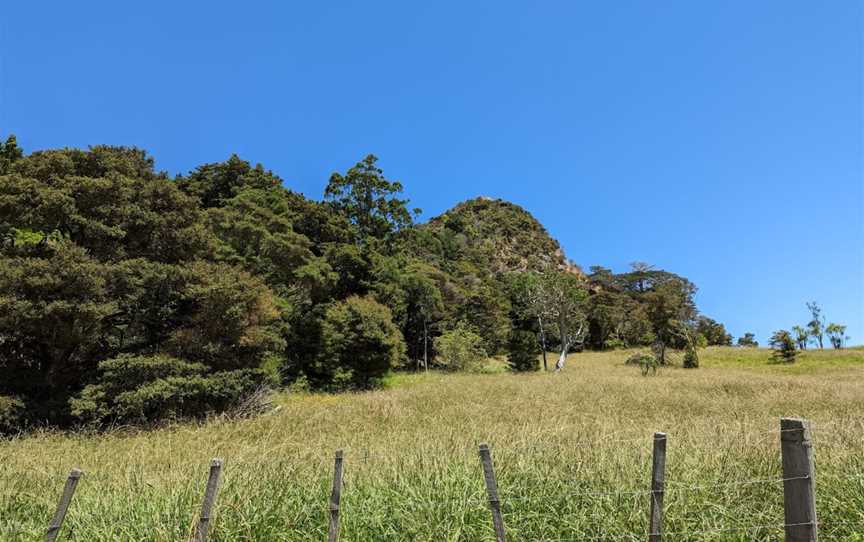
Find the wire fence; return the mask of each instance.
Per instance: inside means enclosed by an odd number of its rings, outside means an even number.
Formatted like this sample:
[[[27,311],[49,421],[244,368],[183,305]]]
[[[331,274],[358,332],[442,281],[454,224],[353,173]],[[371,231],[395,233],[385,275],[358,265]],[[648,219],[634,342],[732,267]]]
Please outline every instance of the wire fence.
[[[496,542],[506,542],[505,519],[513,512],[535,509],[538,502],[556,503],[579,498],[612,497],[616,499],[645,498],[649,501],[647,530],[603,533],[598,525],[596,533],[578,533],[577,538],[531,538],[531,542],[566,542],[570,540],[647,540],[659,542],[664,538],[689,537],[704,535],[744,534],[751,536],[768,531],[784,531],[788,540],[817,540],[817,532],[827,535],[860,527],[864,533],[864,511],[860,521],[835,521],[821,522],[817,519],[815,495],[815,468],[812,454],[814,444],[810,426],[805,420],[783,418],[781,428],[764,432],[780,438],[782,476],[725,480],[707,484],[695,484],[665,478],[667,434],[655,433],[653,441],[651,482],[648,488],[607,489],[578,487],[571,490],[555,485],[553,492],[533,491],[544,486],[526,487],[508,486],[500,493],[490,450],[486,444],[479,444],[481,464],[486,491],[471,492],[460,498],[406,502],[400,507],[406,510],[426,510],[437,507],[488,507]],[[756,486],[772,487],[783,484],[784,521],[737,525],[708,524],[685,526],[677,520],[671,529],[664,529],[665,496],[721,491]],[[300,503],[291,509],[293,514],[320,514],[329,516],[328,541],[338,541],[341,515],[345,512],[363,514],[367,511],[362,502],[342,501],[345,484],[343,473],[344,449],[336,452],[332,489],[329,503]],[[222,460],[213,459],[201,510],[192,541],[205,542],[211,526],[222,469]],[[57,540],[82,472],[75,469],[68,479],[44,540],[50,542]],[[610,434],[596,439],[566,443],[568,448],[595,447],[602,444],[647,444],[646,437],[622,437],[618,434]],[[834,482],[860,482],[864,494],[864,472],[827,477]],[[357,448],[348,457],[365,464],[376,454],[365,448]],[[550,449],[545,446],[531,444],[530,449]]]

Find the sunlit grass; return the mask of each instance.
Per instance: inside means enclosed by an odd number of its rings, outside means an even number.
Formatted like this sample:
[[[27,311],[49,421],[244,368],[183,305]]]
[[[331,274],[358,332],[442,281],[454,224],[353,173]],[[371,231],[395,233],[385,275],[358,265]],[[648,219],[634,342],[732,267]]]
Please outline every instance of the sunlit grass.
[[[670,540],[782,540],[780,529],[710,533],[705,530],[783,523],[781,483],[691,488],[748,479],[774,479],[781,476],[777,427],[780,416],[801,416],[812,420],[817,467],[817,501],[824,540],[864,540],[864,492],[864,350],[807,352],[792,366],[772,364],[767,350],[712,348],[702,352],[702,369],[662,368],[656,376],[642,377],[637,367],[623,365],[627,352],[573,354],[561,374],[400,374],[388,379],[386,390],[356,395],[279,395],[277,411],[254,419],[178,425],[150,432],[122,430],[100,435],[71,435],[47,432],[0,443],[0,540],[41,540],[68,471],[76,465],[85,471],[60,540],[93,541],[179,541],[187,535],[198,512],[211,456],[225,459],[224,482],[218,498],[212,540],[307,541],[326,539],[327,505],[334,450],[346,450],[342,541],[492,541],[493,537],[476,444],[490,442],[503,501],[509,540],[645,540],[649,498],[643,492],[649,484],[652,432],[668,432],[666,524]]]

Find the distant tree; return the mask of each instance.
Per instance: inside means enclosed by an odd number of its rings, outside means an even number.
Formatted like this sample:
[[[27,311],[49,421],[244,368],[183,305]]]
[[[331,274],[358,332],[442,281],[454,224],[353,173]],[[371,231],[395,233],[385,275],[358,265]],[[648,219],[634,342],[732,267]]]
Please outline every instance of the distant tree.
[[[790,333],[785,330],[779,330],[774,332],[770,339],[770,346],[774,351],[773,356],[775,360],[786,362],[794,362],[797,354],[796,345]]]
[[[793,336],[800,350],[806,350],[809,341],[811,336],[809,330],[802,327],[798,325],[794,325],[792,329]]]
[[[684,368],[698,368],[699,364],[698,354],[695,346],[688,346],[685,351],[682,364]]]
[[[508,363],[512,371],[517,372],[537,371],[539,369],[538,356],[537,356],[539,348],[535,334],[529,331],[514,329],[511,333],[508,347]]]
[[[812,319],[807,325],[811,335],[817,343],[819,348],[823,350],[823,339],[825,328],[825,318],[821,314],[821,308],[815,301],[806,303],[807,308],[810,310]]]
[[[472,284],[467,288],[455,312],[455,319],[466,323],[482,337],[484,351],[490,355],[495,355],[506,350],[507,343],[511,327],[509,315],[511,308],[509,298],[506,294],[502,284],[492,278],[477,284]]]
[[[204,208],[220,207],[246,189],[268,190],[282,186],[282,180],[271,172],[265,170],[261,164],[253,166],[248,162],[239,158],[235,153],[225,162],[202,165],[186,177],[181,176],[177,178],[177,184],[184,192],[197,198]]]
[[[548,313],[544,294],[541,274],[531,271],[513,274],[511,282],[511,288],[513,299],[512,305],[519,317],[525,320],[536,320],[538,332],[536,339],[539,343],[539,348],[542,354],[543,370],[548,372],[547,355],[547,339],[546,328],[548,324],[547,319]],[[518,338],[520,342],[524,340],[524,334]],[[511,348],[513,343],[513,339],[511,335]]]
[[[558,372],[564,368],[567,354],[572,347],[582,343],[587,335],[588,327],[586,315],[587,305],[587,292],[583,280],[578,276],[565,272],[549,272],[544,274],[542,281],[542,295],[546,307],[545,311],[548,316],[548,320],[556,326],[560,343],[560,354],[554,370]]]
[[[834,323],[829,323],[825,329],[829,337],[830,342],[835,349],[842,349],[844,344],[849,338],[845,334],[847,326]]]
[[[12,164],[23,157],[23,151],[17,144],[17,140],[14,134],[7,137],[5,144],[1,139],[0,142],[0,175],[5,175],[11,170]]]
[[[743,336],[738,338],[737,345],[743,347],[758,347],[759,345],[755,338],[755,334],[750,332],[746,332]]]
[[[688,346],[688,324],[691,320],[695,311],[692,298],[695,288],[683,280],[669,280],[653,286],[644,296],[648,317],[651,322],[655,338],[655,352],[661,365],[667,364],[666,353],[667,348],[684,347]]]
[[[411,212],[407,209],[408,200],[398,199],[395,195],[404,191],[401,182],[387,180],[383,175],[383,170],[376,166],[377,157],[370,154],[365,159],[349,169],[345,175],[333,173],[325,190],[325,200],[330,201],[333,207],[345,214],[359,229],[362,237],[370,237],[382,239],[394,232],[411,225],[413,221]],[[419,214],[419,209],[414,209],[415,214]]]
[[[711,346],[732,346],[732,338],[731,334],[727,333],[724,325],[712,319],[705,316],[701,316],[697,319],[695,333],[705,338],[706,345]]]
[[[487,356],[487,352],[483,349],[483,339],[466,324],[459,322],[456,327],[441,334],[435,341],[435,346],[438,353],[439,361],[444,367],[450,370],[475,370],[481,367]]]

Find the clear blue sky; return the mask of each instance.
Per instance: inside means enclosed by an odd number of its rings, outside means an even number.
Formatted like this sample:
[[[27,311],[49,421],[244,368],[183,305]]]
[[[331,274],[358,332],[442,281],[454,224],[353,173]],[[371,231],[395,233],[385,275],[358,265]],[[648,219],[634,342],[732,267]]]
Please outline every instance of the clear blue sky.
[[[561,242],[568,256],[584,267],[599,263],[622,272],[632,260],[646,261],[691,278],[699,287],[698,303],[705,313],[724,322],[736,336],[750,329],[763,344],[772,330],[807,321],[805,301],[818,299],[829,319],[847,323],[855,344],[864,342],[864,133],[862,33],[862,1],[643,1],[637,2],[175,2],[11,2],[0,16],[0,134],[15,132],[26,150],[105,143],[136,145],[153,153],[158,167],[174,174],[236,153],[275,171],[294,189],[318,199],[332,170],[344,170],[369,152],[377,154],[387,175],[404,182],[407,194],[430,218],[462,200],[482,194],[509,199],[533,212]]]

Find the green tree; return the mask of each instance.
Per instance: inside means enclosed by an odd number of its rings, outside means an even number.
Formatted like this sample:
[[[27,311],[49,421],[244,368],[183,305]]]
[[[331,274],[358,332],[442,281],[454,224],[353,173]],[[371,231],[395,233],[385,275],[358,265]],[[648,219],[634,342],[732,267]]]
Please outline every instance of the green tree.
[[[817,343],[820,350],[823,349],[823,340],[825,329],[825,318],[821,314],[821,308],[815,301],[806,303],[807,308],[811,313],[811,319],[807,326],[811,335]]]
[[[774,350],[773,357],[775,360],[789,363],[794,362],[797,354],[796,345],[794,340],[789,332],[785,330],[774,331],[770,339],[770,347]]]
[[[829,323],[825,329],[829,337],[830,342],[835,349],[842,349],[844,344],[849,338],[845,334],[847,326],[834,323]]]
[[[443,333],[435,340],[435,344],[439,363],[446,369],[457,371],[472,371],[481,368],[487,356],[487,352],[483,347],[483,339],[467,325],[461,322],[456,327]]]
[[[704,337],[708,346],[732,346],[732,338],[731,334],[727,333],[724,325],[712,319],[705,316],[699,316],[696,322],[696,326],[695,330],[696,334]]]
[[[511,333],[508,346],[508,364],[511,370],[515,372],[521,372],[536,371],[539,369],[538,356],[538,344],[535,334],[527,330],[514,329]]]
[[[806,350],[809,341],[811,336],[809,330],[797,325],[792,327],[792,332],[795,340],[800,350]]]
[[[543,275],[541,283],[543,301],[548,320],[555,325],[560,343],[560,353],[555,368],[556,373],[564,368],[567,354],[573,346],[582,344],[587,334],[588,328],[586,315],[587,303],[587,293],[582,277],[566,272],[548,272]]]
[[[271,172],[265,170],[261,164],[252,167],[250,163],[239,158],[235,153],[225,162],[208,164],[200,166],[186,177],[181,176],[177,178],[177,185],[184,192],[198,199],[203,208],[221,207],[228,201],[247,189],[269,190],[282,186],[282,180]]]
[[[654,284],[642,296],[646,304],[646,310],[655,338],[655,349],[658,361],[662,365],[667,364],[666,354],[667,348],[684,348],[688,346],[689,340],[689,325],[695,313],[695,306],[692,300],[695,289],[689,282],[682,279],[672,279]]]
[[[333,173],[325,190],[324,198],[336,209],[343,213],[358,227],[361,237],[369,237],[381,239],[387,238],[393,233],[409,226],[413,223],[411,212],[407,208],[408,200],[400,199],[394,196],[402,192],[403,187],[400,182],[387,180],[383,175],[383,170],[376,166],[377,157],[370,154],[365,159],[349,169],[345,175]],[[415,214],[420,212],[415,209]]]
[[[548,316],[544,299],[540,273],[531,271],[511,274],[509,284],[511,295],[511,307],[519,323],[511,334],[509,350],[512,352],[515,347],[524,352],[527,345],[523,344],[525,337],[524,332],[514,339],[513,333],[517,330],[527,332],[535,326],[531,325],[536,322],[536,339],[542,356],[543,370],[548,372],[547,351],[547,331],[548,321],[544,318]]]
[[[9,135],[4,143],[1,139],[0,142],[0,175],[4,175],[9,172],[14,162],[15,162],[23,157],[23,151],[17,144],[17,140],[15,135]]]
[[[738,338],[737,345],[743,347],[758,347],[759,345],[758,341],[756,341],[755,336],[752,332],[746,332],[743,336]]]
[[[385,375],[398,365],[405,352],[405,344],[397,327],[393,324],[391,310],[369,297],[352,296],[345,300],[335,303],[327,309],[321,327],[321,341],[320,350],[310,376],[321,386],[334,390],[351,389],[368,389],[378,386]]]

